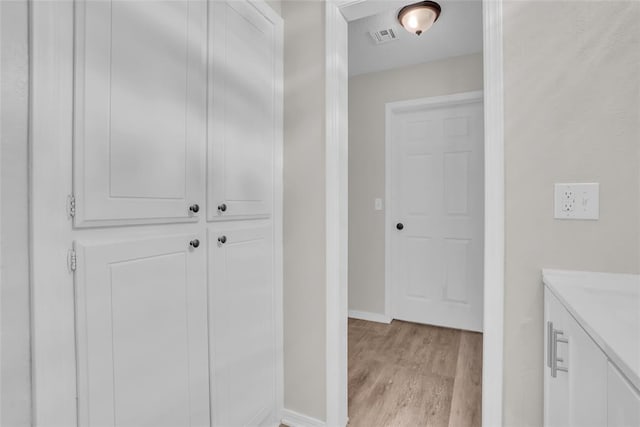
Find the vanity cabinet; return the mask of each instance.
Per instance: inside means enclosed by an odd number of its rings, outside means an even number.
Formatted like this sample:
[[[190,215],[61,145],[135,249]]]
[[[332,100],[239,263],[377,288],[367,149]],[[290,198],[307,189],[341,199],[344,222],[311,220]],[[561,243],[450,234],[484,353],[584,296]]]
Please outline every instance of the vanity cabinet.
[[[545,373],[544,378],[545,426],[562,427],[570,426],[583,427],[601,427],[607,425],[607,358],[555,296],[545,287]]]
[[[640,427],[640,345],[637,340],[640,323],[640,314],[637,309],[637,304],[640,299],[640,276],[611,274],[544,270],[543,274],[544,280],[544,425],[548,427]]]

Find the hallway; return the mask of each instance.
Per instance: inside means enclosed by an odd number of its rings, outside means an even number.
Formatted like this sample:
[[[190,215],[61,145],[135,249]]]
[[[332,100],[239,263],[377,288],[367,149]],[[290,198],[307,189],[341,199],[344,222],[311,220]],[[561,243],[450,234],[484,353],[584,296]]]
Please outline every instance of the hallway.
[[[404,427],[425,426],[460,427],[481,425],[482,334],[394,320],[390,325],[349,318],[349,349],[349,427]]]

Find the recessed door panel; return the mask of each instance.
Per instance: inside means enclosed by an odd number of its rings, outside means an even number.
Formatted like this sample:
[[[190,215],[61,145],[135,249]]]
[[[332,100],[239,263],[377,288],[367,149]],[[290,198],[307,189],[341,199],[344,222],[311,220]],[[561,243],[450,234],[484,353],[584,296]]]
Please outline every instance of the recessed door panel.
[[[210,20],[211,24],[209,54],[212,59],[209,78],[208,157],[208,219],[265,217],[271,214],[273,179],[273,154],[276,130],[280,125],[275,122],[276,83],[275,76],[275,25],[248,2],[239,1],[235,2],[210,2]]]
[[[272,227],[258,227],[215,232],[209,230],[209,264],[211,356],[211,364],[213,368],[212,398],[214,426],[244,426],[274,423],[276,367],[275,329]]]
[[[108,425],[145,427],[204,426],[209,424],[209,385],[206,289],[205,248],[193,249],[189,243],[202,236],[186,235],[98,244],[77,243],[76,305],[77,309],[78,401],[80,426],[103,426]]]
[[[187,221],[195,219],[188,207],[203,197],[203,177],[202,168],[206,130],[205,118],[206,100],[206,4],[198,1],[119,1],[98,0],[75,2],[76,20],[74,131],[74,191],[76,199],[75,226],[113,225],[135,223]]]

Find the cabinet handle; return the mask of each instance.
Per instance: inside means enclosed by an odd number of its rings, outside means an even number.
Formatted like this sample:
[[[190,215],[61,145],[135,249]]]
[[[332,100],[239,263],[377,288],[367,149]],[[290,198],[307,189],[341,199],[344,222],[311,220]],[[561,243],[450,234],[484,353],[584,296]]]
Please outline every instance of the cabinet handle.
[[[547,321],[547,367],[551,368],[552,364],[552,346],[553,326],[553,322],[549,321]]]
[[[221,204],[217,207],[218,211],[223,212],[225,212],[227,209],[227,205],[224,203]]]
[[[190,212],[194,213],[194,214],[199,212],[199,208],[200,209],[198,204],[192,204],[189,208]]]
[[[194,249],[199,247],[200,243],[198,239],[194,239],[190,241],[190,246]]]
[[[557,362],[564,362],[564,358],[559,358],[557,354],[557,346],[558,342],[567,344],[569,343],[568,339],[563,337],[558,337],[565,334],[560,330],[556,330],[552,328],[552,347],[551,370],[551,376],[556,379],[558,371],[568,372],[568,366],[559,366]]]
[[[227,237],[223,235],[222,237],[221,235],[218,239],[219,244],[221,244],[221,245],[226,243],[227,241]]]

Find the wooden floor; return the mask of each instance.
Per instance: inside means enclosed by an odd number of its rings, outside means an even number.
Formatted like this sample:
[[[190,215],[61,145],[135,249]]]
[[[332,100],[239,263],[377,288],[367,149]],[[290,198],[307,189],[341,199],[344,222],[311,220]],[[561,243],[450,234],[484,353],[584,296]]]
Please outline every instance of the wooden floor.
[[[481,426],[482,334],[399,321],[394,320],[390,325],[353,319],[349,319],[348,356],[348,401],[349,427],[452,427]]]

